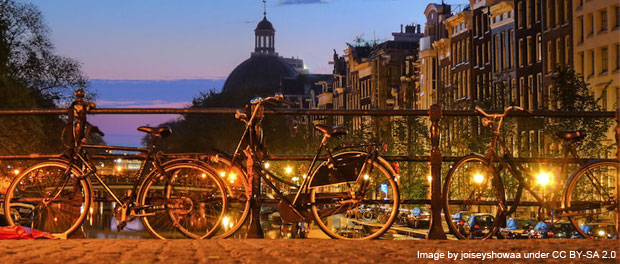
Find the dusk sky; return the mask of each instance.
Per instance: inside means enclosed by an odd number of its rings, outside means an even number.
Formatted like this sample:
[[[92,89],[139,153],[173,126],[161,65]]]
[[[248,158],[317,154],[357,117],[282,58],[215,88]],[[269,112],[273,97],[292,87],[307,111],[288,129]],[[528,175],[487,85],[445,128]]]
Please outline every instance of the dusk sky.
[[[84,72],[92,79],[91,86],[98,94],[98,107],[183,107],[202,91],[221,89],[224,80],[235,67],[249,57],[254,48],[254,29],[263,16],[263,3],[259,0],[231,0],[227,1],[203,0],[151,0],[147,1],[127,0],[84,1],[80,0],[23,0],[39,7],[50,30],[52,40],[59,54],[76,59],[82,63]],[[406,0],[276,0],[267,2],[267,16],[276,29],[276,52],[285,57],[295,56],[303,59],[312,73],[331,73],[332,67],[328,64],[332,59],[334,48],[340,55],[346,47],[346,42],[352,43],[355,37],[361,35],[367,40],[392,38],[391,33],[400,31],[400,24],[418,23],[423,25],[425,21],[423,11],[430,1]],[[109,144],[126,145],[138,145],[142,134],[134,130],[138,126],[148,124],[155,126],[175,116],[124,116],[121,121],[115,116],[98,116],[92,119],[107,134],[105,139]],[[444,1],[453,5],[453,9],[459,10],[458,4],[465,4],[469,1]],[[198,79],[193,81],[175,81],[182,79]],[[125,80],[112,83],[106,80]]]

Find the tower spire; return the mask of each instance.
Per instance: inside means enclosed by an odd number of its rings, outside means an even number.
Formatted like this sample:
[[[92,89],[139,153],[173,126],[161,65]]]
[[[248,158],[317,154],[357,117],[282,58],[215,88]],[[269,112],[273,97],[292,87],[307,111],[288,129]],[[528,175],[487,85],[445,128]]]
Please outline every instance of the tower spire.
[[[263,0],[264,8],[264,12],[263,12],[265,19],[266,17],[266,0]]]

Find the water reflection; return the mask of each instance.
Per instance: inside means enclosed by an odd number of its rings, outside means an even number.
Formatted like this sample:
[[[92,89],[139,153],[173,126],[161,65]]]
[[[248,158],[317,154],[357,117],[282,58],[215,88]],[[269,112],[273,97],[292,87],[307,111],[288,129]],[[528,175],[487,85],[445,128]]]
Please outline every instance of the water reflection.
[[[107,238],[153,238],[149,232],[144,227],[140,219],[136,219],[128,223],[126,227],[121,231],[117,231],[117,221],[114,215],[115,202],[93,202],[92,206],[88,211],[88,215],[82,226],[82,234],[76,234],[75,237],[102,239]],[[281,219],[278,212],[274,212],[268,205],[261,210],[261,225],[265,238],[272,239],[287,239],[300,237],[299,229],[304,228],[295,224],[286,222]],[[309,229],[308,237],[315,238],[329,238],[317,227],[311,225]],[[245,238],[247,231],[247,220],[246,224],[239,229],[231,238]]]

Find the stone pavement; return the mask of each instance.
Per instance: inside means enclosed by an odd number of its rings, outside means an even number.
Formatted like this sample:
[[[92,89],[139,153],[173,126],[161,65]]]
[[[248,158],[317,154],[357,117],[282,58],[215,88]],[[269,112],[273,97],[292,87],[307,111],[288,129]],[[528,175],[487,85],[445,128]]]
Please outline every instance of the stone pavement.
[[[584,263],[620,263],[620,241],[616,240],[601,241],[597,240],[503,240],[477,241],[436,241],[414,240],[388,241],[375,240],[371,241],[344,241],[315,239],[279,240],[239,239],[215,240],[173,240],[166,241],[150,239],[80,239],[76,240],[51,240],[21,241],[0,240],[0,263],[169,263],[449,263]],[[459,261],[461,255],[470,251],[488,253],[520,253],[522,258],[505,259],[495,255],[495,258],[482,260],[482,255],[475,259]],[[456,261],[448,261],[447,256],[448,252],[459,253]],[[434,253],[438,260],[421,257],[420,253]],[[576,254],[583,251],[581,258],[570,258],[570,254]],[[525,253],[539,253],[526,259]],[[615,258],[603,259],[605,254],[607,258],[615,256]]]

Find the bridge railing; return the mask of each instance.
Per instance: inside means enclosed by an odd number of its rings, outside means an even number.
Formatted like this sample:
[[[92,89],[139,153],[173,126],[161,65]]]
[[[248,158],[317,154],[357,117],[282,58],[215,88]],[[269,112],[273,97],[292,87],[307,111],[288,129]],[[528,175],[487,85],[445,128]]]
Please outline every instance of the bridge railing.
[[[440,145],[441,135],[441,120],[445,117],[463,117],[482,116],[473,110],[442,110],[439,105],[435,104],[428,110],[357,110],[315,109],[265,109],[264,114],[269,115],[312,116],[403,116],[428,118],[429,122],[430,138],[429,154],[421,156],[395,155],[383,156],[386,160],[396,162],[430,162],[431,179],[431,199],[419,199],[403,202],[430,204],[431,214],[431,221],[427,239],[442,239],[446,238],[441,222],[442,203],[441,184],[442,162],[454,162],[462,157],[456,156],[443,156]],[[196,108],[98,108],[90,110],[89,114],[99,115],[114,114],[150,114],[210,115],[221,114],[233,114],[239,109],[233,108],[210,108],[206,109]],[[578,112],[539,110],[535,110],[530,113],[513,112],[509,116],[518,117],[578,118],[615,118],[616,157],[620,157],[620,107],[616,111],[594,112]],[[14,110],[0,110],[0,116],[43,115],[66,115],[70,112],[65,109],[16,109]],[[0,160],[26,160],[45,159],[57,157],[59,155],[50,155],[30,154],[28,155],[10,155],[0,156]],[[526,163],[557,163],[562,162],[562,158],[516,158],[516,161]],[[310,160],[312,155],[270,155],[269,160]],[[97,158],[115,158],[115,155],[102,155]]]

